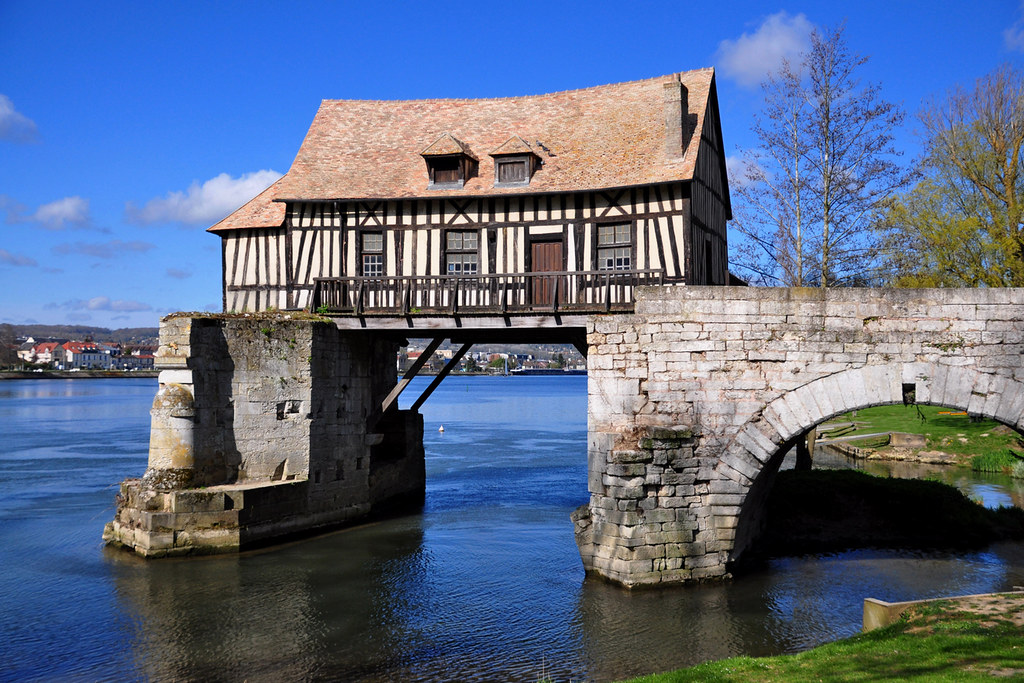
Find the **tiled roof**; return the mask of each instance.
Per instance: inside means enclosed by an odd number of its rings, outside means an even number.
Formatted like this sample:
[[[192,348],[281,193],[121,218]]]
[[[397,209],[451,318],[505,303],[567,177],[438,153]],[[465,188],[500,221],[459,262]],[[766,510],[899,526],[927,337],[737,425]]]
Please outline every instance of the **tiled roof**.
[[[523,194],[542,192],[568,192],[692,179],[714,77],[714,69],[701,69],[656,78],[542,95],[489,99],[448,99],[393,101],[323,100],[290,170],[272,186],[209,230],[213,231],[283,225],[285,206],[274,199],[366,199]],[[479,160],[478,172],[459,189],[427,190],[427,167],[421,154],[443,141],[448,145],[446,135],[465,151]],[[493,160],[487,152],[502,148],[514,135],[522,138],[543,161],[527,186],[494,188]],[[687,88],[690,139],[682,156],[672,159],[666,154],[665,85],[680,80]],[[472,149],[486,152],[474,156]]]

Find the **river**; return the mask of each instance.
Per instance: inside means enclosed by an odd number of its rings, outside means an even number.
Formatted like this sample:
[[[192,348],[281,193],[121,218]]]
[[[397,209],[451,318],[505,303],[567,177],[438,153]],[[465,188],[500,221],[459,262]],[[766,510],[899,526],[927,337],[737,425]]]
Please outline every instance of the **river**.
[[[145,471],[150,405],[157,386],[154,379],[0,381],[0,606],[0,680],[154,680],[535,681],[547,675],[555,680],[607,681],[739,654],[761,655],[796,651],[859,631],[863,597],[897,600],[1001,590],[1024,584],[1024,548],[1008,543],[971,553],[870,550],[776,560],[754,574],[726,584],[630,593],[584,577],[569,519],[570,510],[586,502],[586,377],[448,377],[422,409],[426,423],[427,491],[424,512],[238,556],[148,561],[101,546],[101,528],[112,516],[117,481]],[[428,379],[418,379],[406,393],[416,395]]]

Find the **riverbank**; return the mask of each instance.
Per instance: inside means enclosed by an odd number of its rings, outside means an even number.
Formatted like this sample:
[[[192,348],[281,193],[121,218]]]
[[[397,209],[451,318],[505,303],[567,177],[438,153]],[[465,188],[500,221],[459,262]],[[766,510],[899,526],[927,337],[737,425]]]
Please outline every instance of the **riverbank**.
[[[1024,458],[1024,445],[1018,432],[993,420],[973,418],[967,413],[938,406],[922,406],[911,404],[872,407],[843,415],[819,426],[817,432],[818,444],[840,454],[857,459],[972,467],[975,458],[981,456],[1011,463],[1014,458]]]
[[[0,380],[73,379],[125,379],[154,378],[158,377],[159,372],[155,370],[117,371],[96,370],[66,371],[45,370],[41,371],[0,371]]]
[[[691,681],[784,681],[791,682],[833,680],[990,680],[994,678],[1020,678],[1024,673],[1024,593],[1005,593],[968,600],[940,600],[911,607],[900,621],[887,627],[817,647],[798,654],[759,658],[740,657],[705,663],[695,667],[633,679],[629,683],[681,683]]]
[[[986,547],[996,540],[1024,540],[1024,510],[1016,508],[987,509],[971,501],[955,488],[938,482],[884,478],[853,471],[780,471],[768,499],[765,530],[739,572],[753,570],[769,558],[837,552],[851,548],[890,547],[961,550]],[[1009,593],[986,599],[931,601],[911,606],[903,618],[889,626],[792,655],[729,658],[679,670],[631,679],[628,683],[678,683],[692,681],[745,681],[896,680],[919,678],[930,680],[989,680],[993,676],[1015,677],[1024,675],[1024,593]]]

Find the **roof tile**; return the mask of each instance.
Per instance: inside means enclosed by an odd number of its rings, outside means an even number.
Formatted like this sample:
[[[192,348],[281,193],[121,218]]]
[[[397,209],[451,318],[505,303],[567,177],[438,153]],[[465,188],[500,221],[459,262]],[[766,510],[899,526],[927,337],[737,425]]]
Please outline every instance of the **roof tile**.
[[[548,192],[568,192],[692,179],[714,75],[710,67],[656,78],[542,95],[489,99],[450,99],[394,101],[330,100],[323,101],[288,173],[262,193],[209,230],[214,231],[283,225],[285,199],[363,199],[486,196]],[[470,149],[501,150],[509,143],[510,130],[528,146],[527,140],[538,142],[533,150],[545,161],[526,187],[494,187],[493,158],[480,158],[478,173],[458,189],[427,190],[428,177],[421,153],[471,153]],[[687,91],[690,139],[681,158],[667,156],[664,84],[681,80]],[[462,148],[453,152],[437,152],[432,149],[451,149],[449,138]]]

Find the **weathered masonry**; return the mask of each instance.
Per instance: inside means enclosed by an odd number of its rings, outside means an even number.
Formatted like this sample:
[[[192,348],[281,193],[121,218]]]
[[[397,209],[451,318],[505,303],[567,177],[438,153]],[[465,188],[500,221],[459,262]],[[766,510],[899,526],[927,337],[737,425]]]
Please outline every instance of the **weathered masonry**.
[[[328,320],[289,315],[196,317],[178,314],[162,321],[157,359],[160,387],[154,400],[148,468],[142,478],[122,482],[115,521],[107,525],[103,538],[147,556],[157,556],[236,551],[292,535],[340,526],[382,512],[405,509],[423,503],[424,475],[421,415],[408,411],[379,412],[380,400],[394,385],[396,343],[370,335],[341,331]]]
[[[814,426],[835,415],[868,406],[912,402],[947,406],[994,419],[1018,430],[1024,429],[1024,289],[937,290],[805,289],[651,287],[637,292],[635,315],[595,316],[588,322],[589,470],[590,503],[575,513],[577,540],[587,570],[629,586],[724,578],[761,528],[761,506],[784,454]]]

